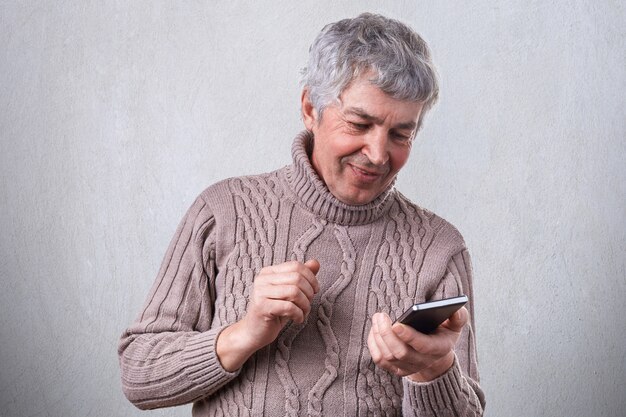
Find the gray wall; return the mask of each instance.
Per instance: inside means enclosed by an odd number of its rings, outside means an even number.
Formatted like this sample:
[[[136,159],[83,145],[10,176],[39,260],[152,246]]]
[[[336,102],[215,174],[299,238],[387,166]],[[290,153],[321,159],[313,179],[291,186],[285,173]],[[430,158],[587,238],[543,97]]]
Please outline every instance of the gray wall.
[[[385,3],[353,1],[335,7],[331,1],[299,2],[130,2],[67,1],[1,1],[0,6],[0,271],[3,289],[0,293],[0,415],[5,416],[87,416],[190,415],[189,407],[142,414],[122,397],[116,353],[117,337],[136,315],[158,269],[164,250],[186,208],[204,187],[224,177],[272,170],[290,162],[290,140],[300,130],[298,77],[311,41],[324,24],[366,10],[382,12],[410,23],[431,43],[442,80],[442,98],[428,119],[397,185],[405,194],[459,226],[473,254],[480,371],[488,399],[488,416],[623,416],[626,408],[626,323],[622,301],[626,292],[626,102],[626,10],[623,2],[615,1],[476,1],[464,8],[461,2],[410,1]]]

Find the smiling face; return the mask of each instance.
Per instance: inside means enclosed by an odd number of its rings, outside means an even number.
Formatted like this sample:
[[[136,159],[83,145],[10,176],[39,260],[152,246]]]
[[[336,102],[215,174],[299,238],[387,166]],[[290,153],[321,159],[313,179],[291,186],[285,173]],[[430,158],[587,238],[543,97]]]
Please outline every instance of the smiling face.
[[[311,160],[314,169],[336,198],[349,205],[363,205],[372,201],[388,188],[408,159],[423,103],[398,100],[391,97],[369,82],[366,74],[354,80],[344,91],[339,98],[339,103],[330,104],[324,110],[321,118],[309,100],[308,91],[304,91],[302,97],[302,110],[305,127],[314,134],[313,150]]]

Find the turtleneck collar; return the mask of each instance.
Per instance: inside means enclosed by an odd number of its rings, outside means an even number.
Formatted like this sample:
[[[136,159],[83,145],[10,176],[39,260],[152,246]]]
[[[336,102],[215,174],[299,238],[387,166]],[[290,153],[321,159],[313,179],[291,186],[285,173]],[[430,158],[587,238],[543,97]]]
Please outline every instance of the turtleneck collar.
[[[377,219],[386,211],[388,204],[393,199],[389,198],[393,191],[393,183],[384,192],[371,202],[363,205],[349,205],[342,202],[333,195],[312,167],[309,156],[312,145],[313,137],[310,132],[304,131],[295,138],[292,147],[292,154],[293,164],[287,168],[287,182],[299,199],[301,204],[314,214],[330,222],[345,225],[355,225],[371,223]]]

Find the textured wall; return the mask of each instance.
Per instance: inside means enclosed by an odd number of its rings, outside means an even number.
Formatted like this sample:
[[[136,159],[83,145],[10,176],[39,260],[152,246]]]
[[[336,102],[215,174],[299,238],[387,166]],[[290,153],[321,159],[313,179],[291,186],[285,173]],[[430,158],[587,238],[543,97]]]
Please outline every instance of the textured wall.
[[[290,139],[300,130],[298,75],[313,37],[325,23],[366,10],[382,12],[410,23],[430,42],[442,79],[442,99],[429,118],[397,185],[406,195],[450,220],[464,233],[473,255],[482,382],[488,397],[488,416],[623,416],[626,408],[626,325],[622,300],[626,292],[626,99],[626,11],[623,2],[477,1],[465,9],[457,2],[351,2],[335,7],[332,1],[210,4],[206,2],[110,2],[65,0],[0,2],[0,272],[3,288],[0,294],[0,414],[4,416],[142,416],[121,395],[116,354],[117,337],[138,311],[158,268],[166,246],[187,206],[206,185],[228,176],[272,170],[289,162]],[[190,415],[189,406],[149,415]]]

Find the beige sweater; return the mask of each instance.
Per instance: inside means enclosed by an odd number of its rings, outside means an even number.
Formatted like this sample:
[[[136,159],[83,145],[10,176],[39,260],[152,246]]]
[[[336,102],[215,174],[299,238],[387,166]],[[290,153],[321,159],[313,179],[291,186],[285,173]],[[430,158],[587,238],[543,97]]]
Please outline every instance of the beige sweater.
[[[394,318],[415,302],[467,293],[472,301],[472,280],[470,259],[462,237],[454,227],[441,218],[415,205],[392,188],[365,206],[348,206],[335,199],[311,168],[307,153],[311,138],[305,132],[297,137],[292,148],[293,164],[271,173],[225,180],[208,188],[197,198],[182,221],[168,249],[158,276],[137,320],[122,334],[119,351],[123,390],[130,401],[140,408],[155,408],[194,402],[193,416],[269,416],[334,415],[481,416],[485,398],[478,384],[472,303],[469,307],[471,320],[455,348],[456,362],[448,372],[430,383],[414,383],[374,366],[366,344],[372,314],[382,310]],[[223,370],[215,353],[215,341],[222,328],[244,317],[254,277],[262,267],[290,260],[304,261],[313,258],[320,260],[321,268],[317,276],[322,288],[313,301],[309,318],[303,325],[287,324],[275,342],[257,352],[237,373]]]

